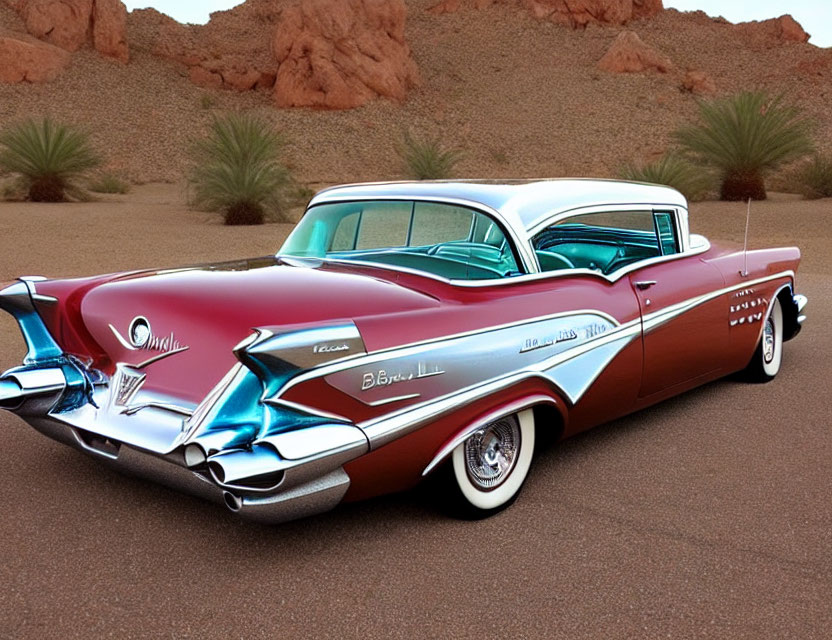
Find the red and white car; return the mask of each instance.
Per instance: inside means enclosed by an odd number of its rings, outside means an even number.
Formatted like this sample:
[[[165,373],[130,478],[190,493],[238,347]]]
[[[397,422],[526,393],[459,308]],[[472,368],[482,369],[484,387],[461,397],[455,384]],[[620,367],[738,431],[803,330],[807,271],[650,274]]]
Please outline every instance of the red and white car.
[[[736,371],[761,382],[772,379],[780,368],[784,343],[800,331],[806,298],[795,294],[794,281],[801,253],[795,247],[740,252],[689,233],[687,203],[679,193],[666,187],[610,181],[568,179],[505,183],[471,181],[363,184],[330,188],[314,196],[305,215],[276,256],[190,268],[135,272],[71,280],[23,278],[0,291],[0,306],[17,318],[29,349],[23,365],[0,376],[0,407],[15,412],[39,431],[114,465],[221,503],[244,516],[275,522],[323,511],[340,503],[404,489],[440,473],[450,500],[462,514],[480,518],[512,503],[529,472],[537,438],[563,438]]]

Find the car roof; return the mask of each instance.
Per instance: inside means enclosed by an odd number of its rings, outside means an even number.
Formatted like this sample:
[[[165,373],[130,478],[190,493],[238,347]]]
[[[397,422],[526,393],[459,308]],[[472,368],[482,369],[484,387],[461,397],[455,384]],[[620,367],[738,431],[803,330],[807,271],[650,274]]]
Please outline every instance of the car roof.
[[[687,209],[686,199],[676,190],[665,186],[616,180],[568,178],[530,180],[472,180],[385,182],[353,184],[333,187],[320,192],[310,201],[310,206],[341,201],[381,199],[444,201],[486,207],[496,211],[517,231],[528,231],[543,219],[579,208],[614,205],[672,206]]]

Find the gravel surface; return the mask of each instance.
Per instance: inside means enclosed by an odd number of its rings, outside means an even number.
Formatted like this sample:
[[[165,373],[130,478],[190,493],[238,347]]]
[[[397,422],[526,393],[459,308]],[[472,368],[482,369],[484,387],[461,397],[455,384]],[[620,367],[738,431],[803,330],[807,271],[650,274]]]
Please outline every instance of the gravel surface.
[[[829,200],[808,203],[780,196],[754,206],[751,246],[798,244],[805,256],[797,287],[811,299],[805,332],[787,346],[781,374],[769,386],[720,381],[568,440],[541,454],[516,505],[493,519],[470,523],[446,519],[419,491],[342,507],[318,517],[271,528],[249,524],[208,503],[111,472],[90,458],[41,436],[15,416],[1,412],[0,482],[0,638],[270,638],[281,637],[430,638],[829,638],[832,634],[832,441],[829,382],[832,370]],[[181,187],[149,184],[130,194],[87,205],[0,204],[0,283],[23,273],[69,275],[259,255],[275,250],[290,227],[224,228],[215,217],[184,210]],[[693,207],[692,228],[715,239],[742,240],[744,206],[704,202]],[[18,363],[24,349],[12,320],[0,316],[0,370]]]

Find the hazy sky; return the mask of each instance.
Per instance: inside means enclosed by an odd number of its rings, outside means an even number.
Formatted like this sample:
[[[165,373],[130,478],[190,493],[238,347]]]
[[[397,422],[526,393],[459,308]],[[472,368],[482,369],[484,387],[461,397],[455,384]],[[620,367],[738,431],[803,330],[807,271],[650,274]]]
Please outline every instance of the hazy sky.
[[[809,41],[818,46],[825,47],[832,47],[832,0],[795,0],[785,3],[781,0],[664,0],[664,6],[689,11],[700,9],[711,15],[720,15],[733,22],[765,19],[779,16],[785,12],[791,13],[813,38]],[[127,9],[143,8],[151,6],[173,17],[181,22],[206,23],[210,12],[227,9],[241,3],[239,0],[126,0]]]

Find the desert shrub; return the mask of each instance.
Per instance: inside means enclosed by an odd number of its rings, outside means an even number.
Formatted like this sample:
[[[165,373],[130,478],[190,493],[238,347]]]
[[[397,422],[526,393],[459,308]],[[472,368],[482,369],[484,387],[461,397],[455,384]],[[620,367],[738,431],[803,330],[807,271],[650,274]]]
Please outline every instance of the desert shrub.
[[[88,185],[88,189],[93,192],[97,193],[112,194],[125,194],[129,192],[130,188],[129,183],[112,173],[102,173],[94,179]]]
[[[280,158],[286,141],[264,119],[248,114],[232,114],[214,119],[207,136],[194,142],[190,151],[194,165],[189,176],[189,182],[193,190],[193,200],[196,205],[208,209],[222,212],[227,225],[262,224],[270,212],[280,218],[284,216],[286,191],[292,183],[289,171]]]
[[[444,145],[439,136],[431,137],[415,136],[406,131],[397,150],[403,162],[405,171],[409,178],[420,180],[433,180],[448,179],[454,177],[456,166],[465,154],[462,150]]]
[[[684,125],[673,136],[693,162],[715,169],[719,175],[721,200],[766,199],[765,178],[768,173],[788,162],[809,153],[812,149],[811,133],[812,125],[799,108],[785,103],[782,97],[770,98],[764,92],[742,92],[729,97],[699,103],[699,122]]]
[[[712,176],[701,167],[693,164],[676,153],[670,152],[654,162],[641,165],[631,164],[622,167],[619,172],[619,176],[623,179],[669,186],[679,191],[690,201],[702,200],[712,186]]]
[[[802,167],[798,171],[797,176],[800,189],[804,196],[809,199],[814,199],[832,197],[832,155],[826,155],[816,154]]]
[[[65,200],[67,194],[83,199],[83,190],[77,185],[76,180],[90,170],[100,165],[101,161],[90,144],[87,133],[73,127],[56,122],[49,118],[39,120],[31,119],[9,126],[0,133],[0,169],[19,176],[25,184],[28,199],[37,202],[60,202]]]

